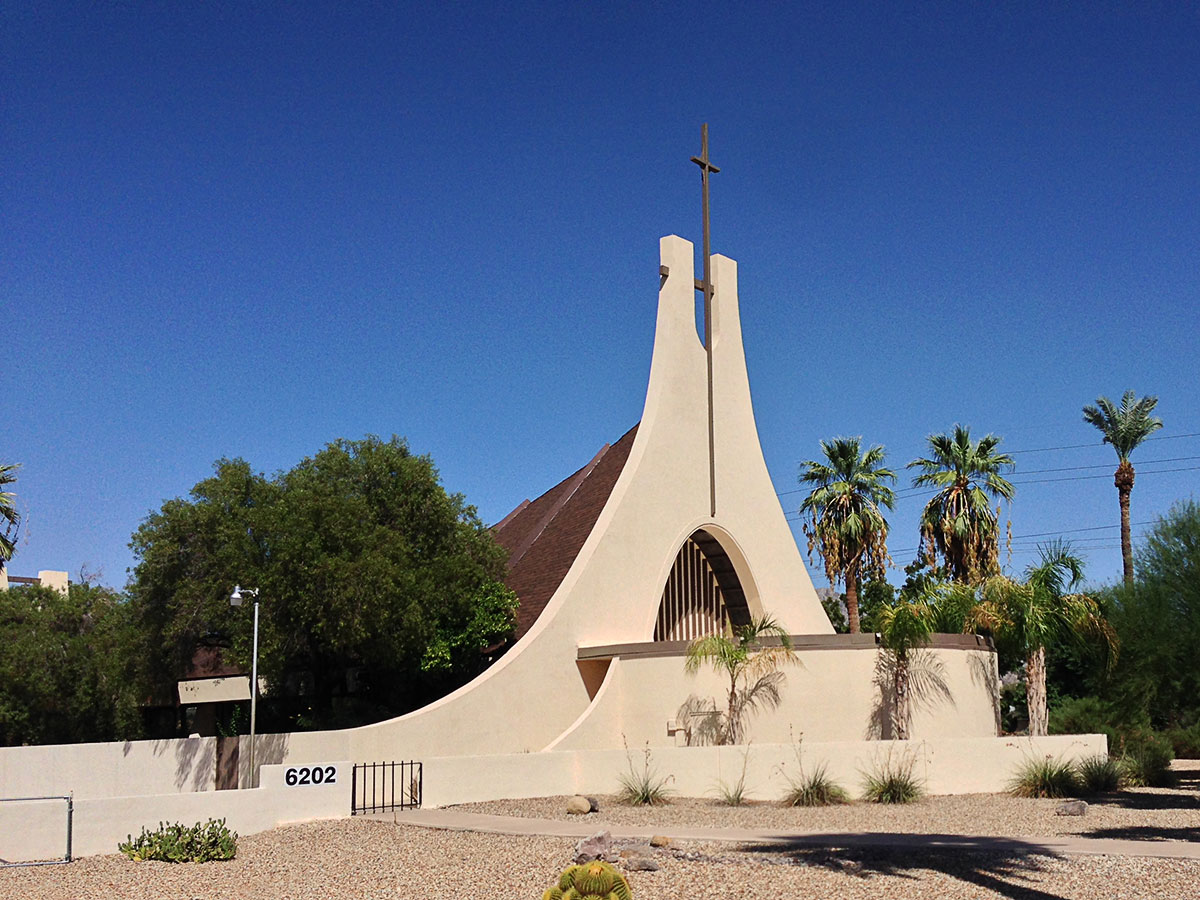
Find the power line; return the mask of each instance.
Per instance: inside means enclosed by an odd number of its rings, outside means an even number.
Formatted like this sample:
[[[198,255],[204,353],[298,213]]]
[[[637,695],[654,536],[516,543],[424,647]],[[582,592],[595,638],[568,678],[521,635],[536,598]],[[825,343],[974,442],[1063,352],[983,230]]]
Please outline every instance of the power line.
[[[1085,444],[1068,445],[1053,447],[1006,451],[1010,455],[1057,451],[1061,450],[1089,448],[1103,445],[1103,441],[1098,444],[1094,442]],[[1153,441],[1175,439],[1180,439],[1200,436],[1200,432],[1175,435],[1169,435],[1156,437],[1146,438],[1145,441]]]
[[[1103,446],[1103,443],[1089,443],[1073,445],[1006,451],[1009,455],[1046,452],[1074,449],[1082,449]],[[1082,470],[1106,467],[1110,464],[1101,464],[1088,466],[1066,467],[1058,469],[1029,470],[1020,474],[1037,474],[1045,472]],[[1145,442],[1200,437],[1200,432],[1170,435],[1147,438]],[[1158,460],[1144,460],[1139,464],[1144,465],[1180,461],[1188,461],[1200,458],[1196,456],[1169,458]],[[805,491],[808,488],[799,488],[777,492],[777,496],[784,496]],[[1187,471],[1185,470],[1170,470],[1174,471]],[[911,489],[902,489],[898,492]]]

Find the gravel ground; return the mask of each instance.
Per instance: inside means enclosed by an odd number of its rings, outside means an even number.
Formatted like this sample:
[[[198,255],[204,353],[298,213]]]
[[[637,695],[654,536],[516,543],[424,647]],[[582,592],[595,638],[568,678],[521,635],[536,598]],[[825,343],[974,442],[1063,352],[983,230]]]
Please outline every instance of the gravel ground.
[[[993,794],[934,796],[908,805],[882,805],[857,802],[841,806],[818,808],[785,807],[778,803],[752,803],[733,808],[709,799],[674,798],[666,805],[651,807],[628,807],[612,797],[600,797],[600,811],[586,817],[600,828],[605,825],[658,826],[669,836],[671,825],[764,829],[782,828],[808,831],[970,834],[996,836],[1043,836],[1078,835],[1083,837],[1158,840],[1200,840],[1200,761],[1176,761],[1179,784],[1175,787],[1129,789],[1106,796],[1089,798],[1089,811],[1082,817],[1057,816],[1054,811],[1061,801],[1018,798]],[[568,819],[565,796],[524,800],[508,800],[464,805],[456,808],[479,813],[551,819]]]
[[[538,898],[570,860],[572,840],[510,837],[399,827],[380,821],[353,819],[288,827],[240,839],[238,859],[225,863],[172,865],[152,862],[135,863],[119,855],[87,858],[65,866],[0,870],[0,898],[70,900],[141,898],[152,900],[233,900],[264,897],[273,900],[485,897]],[[1097,900],[1132,898],[1183,900],[1200,894],[1200,863],[1136,858],[1088,857],[1061,859],[1037,856],[943,852],[748,852],[727,846],[695,844],[656,852],[662,870],[628,874],[636,898],[762,898],[872,900],[917,898],[1039,900]]]
[[[570,861],[574,843],[571,839],[518,837],[428,830],[375,820],[351,819],[292,826],[239,839],[238,858],[226,863],[176,865],[131,861],[119,855],[86,858],[64,866],[0,869],[0,900],[93,900],[119,898],[158,900],[249,900],[458,898],[466,893],[536,899]],[[637,898],[750,898],[907,900],[913,898],[1039,900],[1200,899],[1200,862],[1110,856],[1058,858],[1022,853],[974,853],[957,850],[798,850],[681,842],[654,854],[662,870],[628,875]],[[1154,840],[1200,840],[1200,770],[1188,767],[1176,789],[1126,791],[1092,804],[1085,818],[1054,817],[1055,801],[1023,800],[999,795],[938,796],[904,808],[862,804],[814,810],[787,809],[765,803],[730,809],[705,800],[680,800],[663,807],[631,809],[604,798],[601,811],[584,820],[595,823],[653,825],[669,837],[672,824],[816,830],[963,833],[1003,836],[1080,834],[1086,836]],[[563,798],[473,804],[465,810],[564,819]]]

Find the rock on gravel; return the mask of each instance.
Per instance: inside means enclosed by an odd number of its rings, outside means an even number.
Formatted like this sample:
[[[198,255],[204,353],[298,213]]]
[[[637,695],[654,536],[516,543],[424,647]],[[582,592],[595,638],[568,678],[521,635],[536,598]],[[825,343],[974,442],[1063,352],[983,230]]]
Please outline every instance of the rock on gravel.
[[[580,864],[599,859],[607,862],[613,854],[611,833],[605,829],[580,840],[575,845],[575,852],[573,858],[574,863]]]
[[[1086,801],[1078,800],[1072,800],[1059,804],[1054,811],[1057,816],[1082,816],[1086,814],[1088,810],[1088,805]]]
[[[593,811],[589,799],[585,797],[576,795],[568,798],[565,807],[568,815],[586,815]]]

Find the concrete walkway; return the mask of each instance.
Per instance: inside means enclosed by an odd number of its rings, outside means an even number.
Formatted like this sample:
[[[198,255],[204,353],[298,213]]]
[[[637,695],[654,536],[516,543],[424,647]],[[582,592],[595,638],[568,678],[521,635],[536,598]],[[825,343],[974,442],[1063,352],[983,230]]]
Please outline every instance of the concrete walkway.
[[[815,848],[868,848],[872,847],[970,850],[988,852],[1033,854],[1050,856],[1093,855],[1164,858],[1200,861],[1200,843],[1177,841],[1146,841],[1060,836],[1009,837],[941,834],[877,833],[840,833],[677,826],[662,828],[617,825],[588,819],[564,820],[512,817],[474,813],[452,809],[414,809],[373,815],[368,817],[416,827],[522,836],[544,836],[577,839],[607,829],[614,839],[647,839],[656,834],[663,834],[676,841],[725,842],[744,844],[766,844],[778,847]]]

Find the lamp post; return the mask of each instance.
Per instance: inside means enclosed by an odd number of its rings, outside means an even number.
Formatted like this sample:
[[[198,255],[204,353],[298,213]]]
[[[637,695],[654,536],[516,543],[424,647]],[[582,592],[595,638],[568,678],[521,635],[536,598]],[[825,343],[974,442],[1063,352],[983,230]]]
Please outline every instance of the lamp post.
[[[249,763],[251,788],[256,787],[255,755],[256,731],[256,707],[258,688],[257,670],[259,607],[259,589],[247,589],[243,591],[238,584],[230,597],[230,604],[234,607],[241,607],[243,600],[243,594],[252,596],[254,600],[253,635],[251,691],[250,744]]]

